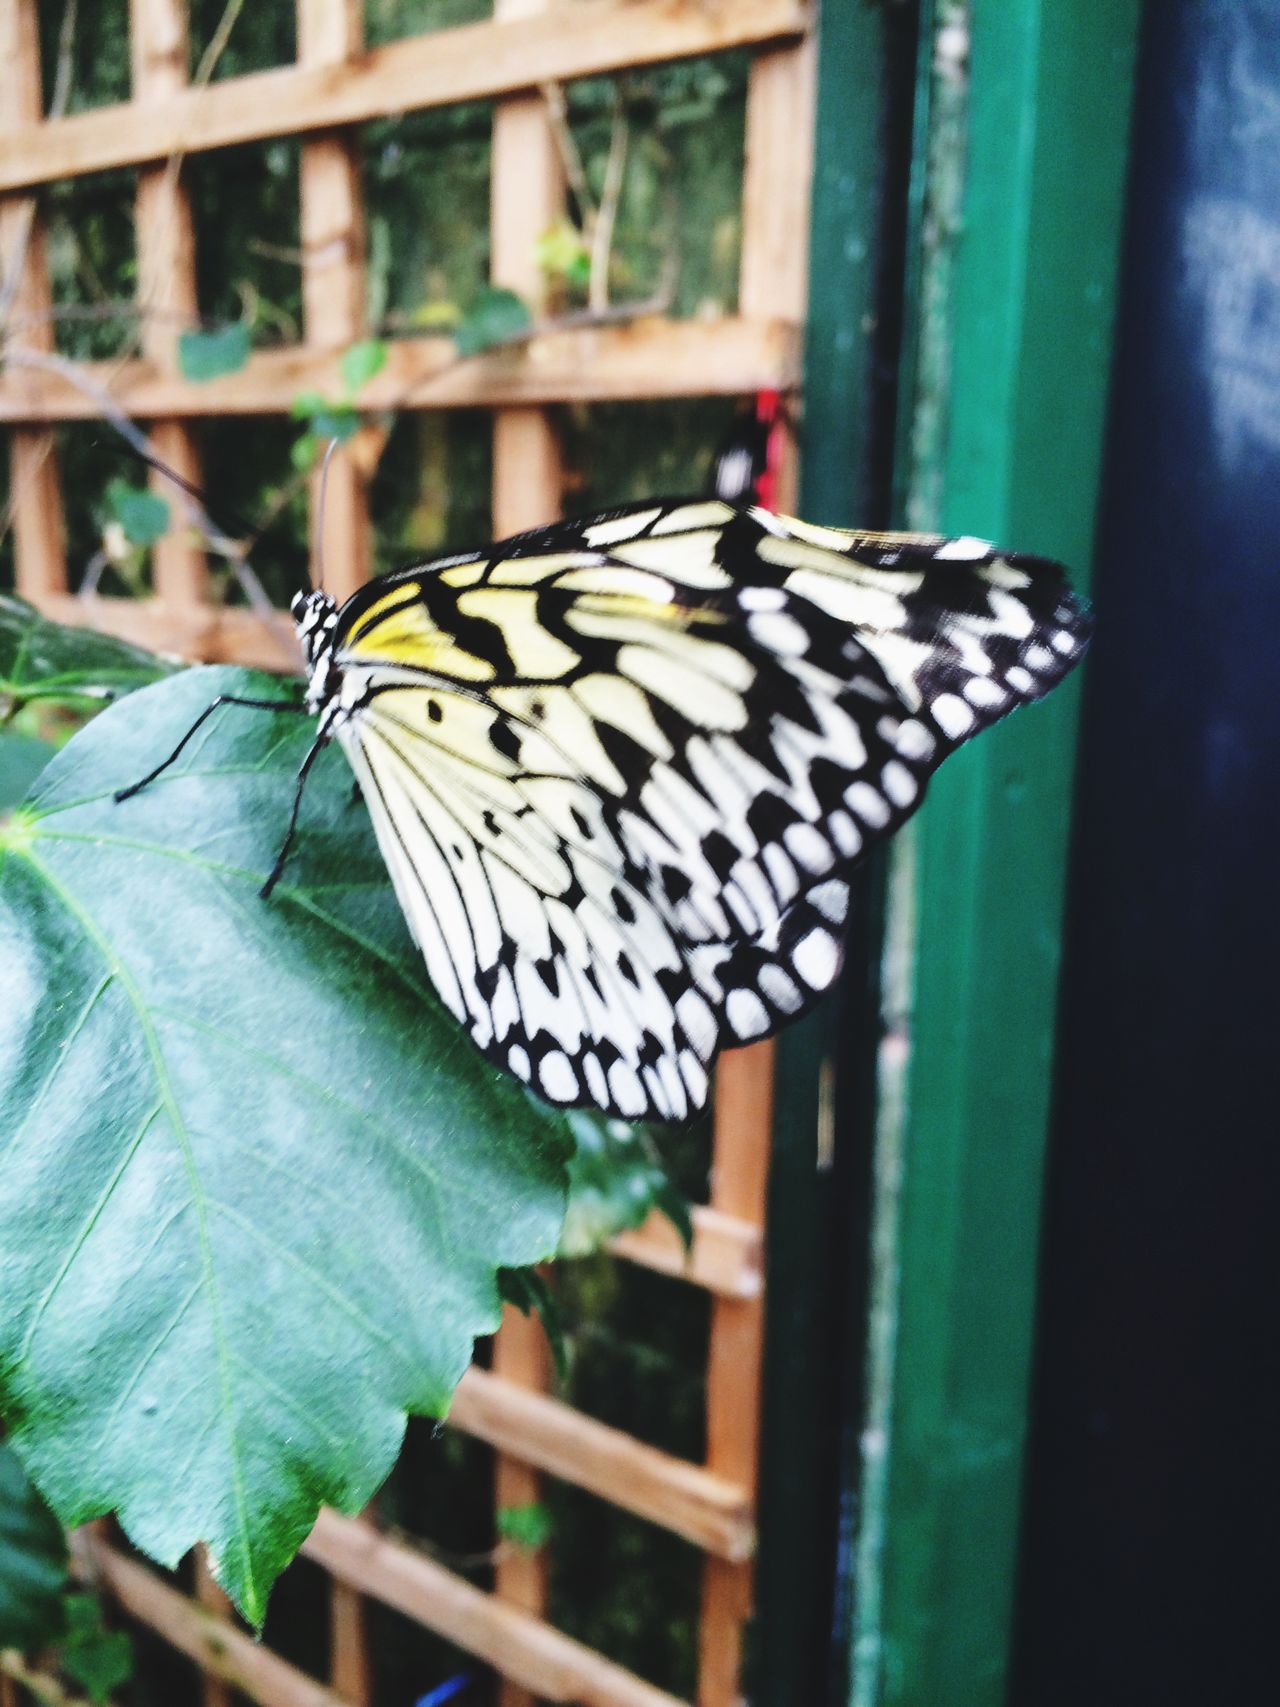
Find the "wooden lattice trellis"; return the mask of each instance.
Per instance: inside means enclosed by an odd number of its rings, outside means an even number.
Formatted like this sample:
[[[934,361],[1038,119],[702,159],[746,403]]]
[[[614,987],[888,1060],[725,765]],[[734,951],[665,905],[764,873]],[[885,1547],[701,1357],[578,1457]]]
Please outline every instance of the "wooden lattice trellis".
[[[154,549],[154,598],[81,603],[68,590],[53,423],[96,416],[95,388],[147,426],[158,454],[194,481],[200,478],[197,417],[286,413],[300,389],[337,390],[337,357],[365,331],[363,206],[354,126],[382,115],[483,98],[493,99],[492,262],[494,280],[537,299],[536,240],[556,215],[564,192],[541,86],[744,46],[751,48],[739,314],[714,322],[647,321],[554,332],[459,365],[447,339],[404,337],[360,399],[370,407],[493,410],[493,524],[498,535],[554,518],[561,502],[557,446],[544,409],[551,403],[728,395],[793,386],[805,292],[812,91],[812,16],[803,0],[495,0],[494,20],[363,50],[362,0],[297,0],[297,64],[189,89],[186,0],[130,0],[132,99],[125,105],[44,120],[35,0],[0,0],[0,278],[22,257],[7,349],[52,354],[50,295],[37,193],[41,183],[119,165],[137,166],[138,298],[175,313],[144,316],[140,352],[130,361],[80,367],[81,386],[45,367],[7,363],[0,375],[0,420],[9,426],[17,588],[49,615],[84,621],[189,657],[295,667],[297,658],[250,612],[210,604],[205,556],[188,533],[175,531]],[[763,1231],[773,1059],[765,1044],[725,1058],[717,1082],[711,1203],[697,1208],[690,1256],[661,1219],[613,1242],[617,1255],[705,1289],[713,1296],[704,1465],[688,1464],[551,1398],[540,1334],[518,1317],[503,1325],[490,1371],[471,1370],[457,1392],[449,1422],[496,1449],[498,1504],[533,1499],[540,1475],[559,1477],[691,1541],[705,1553],[697,1704],[728,1707],[738,1699],[742,1630],[751,1608],[763,1329]],[[201,1570],[193,1602],[95,1534],[81,1537],[81,1553],[121,1606],[199,1664],[209,1707],[225,1707],[234,1689],[267,1707],[359,1707],[373,1700],[362,1601],[376,1597],[475,1654],[503,1675],[502,1707],[544,1699],[606,1707],[679,1707],[672,1698],[545,1623],[545,1569],[537,1556],[503,1560],[491,1596],[364,1521],[323,1513],[304,1550],[332,1579],[330,1680],[323,1686],[234,1628],[217,1585]],[[241,372],[196,386],[176,367],[176,316],[196,314],[195,229],[177,160],[184,154],[286,134],[303,138],[300,193],[305,343],[256,353]],[[369,480],[353,457],[333,464],[324,518],[330,589],[342,597],[370,572]]]

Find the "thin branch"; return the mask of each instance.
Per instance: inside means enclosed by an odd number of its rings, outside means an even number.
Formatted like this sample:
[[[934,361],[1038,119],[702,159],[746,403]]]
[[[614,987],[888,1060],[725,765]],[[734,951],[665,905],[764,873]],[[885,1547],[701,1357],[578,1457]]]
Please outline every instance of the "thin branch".
[[[457,1573],[463,1574],[490,1568],[516,1556],[522,1551],[517,1544],[506,1538],[499,1539],[492,1548],[470,1553],[455,1553],[394,1524],[378,1524],[378,1531],[382,1536],[397,1542],[408,1550],[422,1555]]]
[[[227,536],[198,501],[180,484],[171,480],[179,506],[191,524],[201,532],[210,550],[227,560],[252,609],[278,638],[289,633],[247,560],[243,545]],[[159,460],[146,435],[133,422],[106,389],[83,372],[77,364],[60,356],[25,350],[10,350],[7,355],[8,364],[54,374],[92,400],[103,417],[139,454],[156,465]]]
[[[98,588],[102,575],[111,563],[111,558],[105,549],[99,548],[91,557],[85,567],[77,593],[78,597],[86,600],[96,597]]]
[[[599,313],[608,306],[610,265],[613,235],[625,172],[629,130],[625,108],[619,96],[615,107],[604,181],[599,209],[591,228],[591,253],[588,292],[588,306]]]
[[[299,247],[282,245],[251,237],[246,240],[245,247],[247,252],[299,268],[303,266],[307,259],[305,251]]]
[[[204,53],[201,58],[192,81],[192,88],[202,88],[208,84],[226,47],[232,30],[243,8],[244,0],[228,0],[222,16],[212,35]]]
[[[540,86],[553,136],[559,153],[566,180],[579,206],[580,221],[584,230],[590,229],[595,213],[594,202],[589,190],[582,158],[568,121],[566,103],[562,84],[548,81]]]
[[[68,106],[72,85],[75,32],[77,20],[78,0],[67,0],[60,25],[54,86],[47,119],[57,119],[64,115]]]
[[[251,326],[258,324],[260,319],[272,323],[283,333],[286,342],[297,342],[299,335],[298,324],[292,315],[266,298],[249,279],[239,279],[233,284],[240,303],[240,319],[243,324]]]

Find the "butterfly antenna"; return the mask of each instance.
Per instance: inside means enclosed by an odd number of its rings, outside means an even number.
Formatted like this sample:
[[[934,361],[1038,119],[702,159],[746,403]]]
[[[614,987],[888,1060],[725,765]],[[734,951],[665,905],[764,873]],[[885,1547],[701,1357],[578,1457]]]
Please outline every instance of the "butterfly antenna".
[[[325,502],[330,465],[340,442],[336,435],[329,442],[322,462],[316,508],[315,533],[313,556],[315,570],[316,590],[324,591],[323,547]]]

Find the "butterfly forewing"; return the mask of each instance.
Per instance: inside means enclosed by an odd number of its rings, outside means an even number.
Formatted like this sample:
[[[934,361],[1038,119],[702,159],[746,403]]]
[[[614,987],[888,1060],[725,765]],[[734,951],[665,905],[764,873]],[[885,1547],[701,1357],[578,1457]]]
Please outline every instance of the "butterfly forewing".
[[[525,534],[475,556],[443,560],[373,582],[340,611],[331,650],[342,684],[334,729],[358,774],[402,906],[441,996],[489,1057],[556,1103],[591,1103],[623,1116],[679,1118],[703,1105],[718,1048],[768,1034],[807,1009],[838,975],[851,865],[917,806],[930,771],[955,742],[1053,685],[1084,648],[1088,621],[1055,565],[999,555],[979,542],[841,533],[709,501],[682,505],[647,504]]]

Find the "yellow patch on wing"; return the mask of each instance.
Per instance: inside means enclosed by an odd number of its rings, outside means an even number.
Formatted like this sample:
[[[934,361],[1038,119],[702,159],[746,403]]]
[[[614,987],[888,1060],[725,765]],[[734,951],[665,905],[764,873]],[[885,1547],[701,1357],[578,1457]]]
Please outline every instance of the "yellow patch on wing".
[[[414,597],[414,585],[410,583],[393,586],[361,614],[343,641],[344,648],[349,648],[356,641],[363,638],[392,612],[410,605]]]
[[[454,637],[441,631],[434,623],[422,605],[413,603],[371,625],[362,623],[343,645],[341,656],[368,665],[396,665],[471,682],[487,682],[494,679],[495,671],[489,663],[457,644]]]
[[[632,597],[583,594],[577,598],[566,614],[567,623],[585,638],[622,642],[634,640],[643,643],[651,642],[657,634],[678,635],[695,623],[702,628],[727,620],[721,613],[705,610],[692,611],[675,604],[662,604]]]

